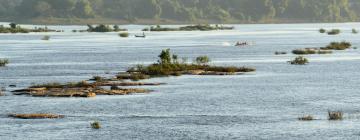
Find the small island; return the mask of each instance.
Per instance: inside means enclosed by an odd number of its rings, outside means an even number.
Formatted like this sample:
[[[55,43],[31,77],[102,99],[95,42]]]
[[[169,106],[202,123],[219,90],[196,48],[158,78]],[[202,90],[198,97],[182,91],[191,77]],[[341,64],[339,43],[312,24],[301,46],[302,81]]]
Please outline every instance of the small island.
[[[21,26],[15,23],[10,23],[9,26],[11,27],[5,27],[4,25],[0,25],[0,33],[22,33],[39,32],[62,32],[61,30],[57,30],[49,29],[45,26],[44,28],[38,27],[36,27],[33,29],[22,28]]]
[[[113,25],[115,26],[111,27],[108,25],[101,24],[94,27],[93,25],[88,24],[87,27],[88,25],[88,29],[85,31],[90,32],[114,32],[127,31],[127,29],[123,29],[118,26],[119,25]],[[79,31],[82,32],[84,31]]]
[[[234,28],[235,27],[230,27],[219,25],[213,25],[205,24],[203,25],[199,24],[197,25],[191,25],[177,28],[173,28],[161,27],[160,25],[154,26],[156,27],[152,26],[150,28],[146,28],[141,31],[153,31],[157,32],[162,31],[204,31],[221,30],[233,30]]]
[[[35,97],[94,97],[97,95],[127,95],[135,93],[149,93],[151,90],[139,88],[120,88],[118,87],[143,86],[158,86],[166,83],[152,83],[130,82],[128,81],[137,81],[150,78],[170,76],[193,75],[232,75],[243,74],[256,71],[256,69],[247,67],[239,67],[231,66],[227,67],[221,66],[213,66],[209,65],[210,59],[206,56],[200,56],[195,59],[193,63],[187,63],[186,58],[180,61],[177,55],[171,54],[170,49],[165,49],[160,53],[158,62],[147,66],[138,65],[129,69],[125,72],[121,72],[113,78],[104,78],[99,76],[95,76],[89,80],[91,82],[83,81],[79,82],[62,84],[58,83],[50,83],[30,86],[29,88],[11,91],[16,95],[29,95]]]

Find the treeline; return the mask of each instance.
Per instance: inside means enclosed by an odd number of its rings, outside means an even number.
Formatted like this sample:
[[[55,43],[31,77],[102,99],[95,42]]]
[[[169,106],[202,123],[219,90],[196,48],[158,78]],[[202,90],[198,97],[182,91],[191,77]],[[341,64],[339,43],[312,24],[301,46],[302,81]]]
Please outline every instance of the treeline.
[[[142,20],[152,20],[162,22],[171,21],[192,22],[194,23],[199,22],[230,23],[228,22],[247,23],[291,22],[333,22],[356,21],[360,18],[356,13],[360,12],[360,0],[0,0],[0,20],[9,19],[15,21],[19,19],[54,18],[59,18],[70,19],[74,18],[81,19],[96,19],[100,18],[107,19],[122,20],[135,23]]]

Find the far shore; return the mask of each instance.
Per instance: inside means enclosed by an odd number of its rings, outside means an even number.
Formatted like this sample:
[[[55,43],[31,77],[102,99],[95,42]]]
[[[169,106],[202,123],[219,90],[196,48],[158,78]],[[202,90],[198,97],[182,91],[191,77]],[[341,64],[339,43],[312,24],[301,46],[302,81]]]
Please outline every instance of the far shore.
[[[138,25],[178,25],[201,24],[296,24],[319,23],[339,23],[356,22],[360,22],[360,21],[351,21],[331,22],[327,22],[308,20],[300,20],[282,19],[267,21],[252,22],[244,21],[233,20],[231,21],[221,22],[213,20],[200,20],[196,22],[182,21],[171,20],[165,19],[140,19],[132,22],[127,20],[120,19],[98,18],[85,19],[73,18],[68,19],[64,18],[44,18],[24,19],[24,20],[5,18],[0,18],[0,22],[14,22],[19,24],[23,24],[46,25],[75,25],[98,24],[106,24],[127,25],[131,25],[129,24]]]

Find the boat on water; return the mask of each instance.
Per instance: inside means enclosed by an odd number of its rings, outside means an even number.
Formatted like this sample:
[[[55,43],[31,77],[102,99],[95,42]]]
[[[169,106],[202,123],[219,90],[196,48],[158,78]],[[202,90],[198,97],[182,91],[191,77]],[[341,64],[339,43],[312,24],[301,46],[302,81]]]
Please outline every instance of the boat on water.
[[[145,38],[146,36],[144,32],[143,33],[142,35],[135,35],[135,37],[141,38]]]
[[[242,42],[238,41],[235,45],[235,46],[240,47],[253,45],[253,43],[249,42],[244,41],[246,42]]]

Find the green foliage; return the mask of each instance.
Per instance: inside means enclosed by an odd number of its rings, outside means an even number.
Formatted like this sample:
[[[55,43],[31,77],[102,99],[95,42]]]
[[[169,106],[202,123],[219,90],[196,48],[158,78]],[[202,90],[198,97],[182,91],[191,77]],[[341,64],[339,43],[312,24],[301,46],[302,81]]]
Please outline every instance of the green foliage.
[[[333,29],[329,31],[326,33],[329,35],[337,35],[341,33],[341,30],[339,29]]]
[[[134,74],[141,74],[147,78],[161,76],[167,76],[171,75],[180,76],[178,75],[189,73],[189,71],[200,71],[221,72],[227,73],[246,72],[251,72],[256,70],[252,68],[242,67],[226,67],[214,66],[204,65],[210,61],[210,59],[205,56],[202,56],[198,57],[200,64],[190,64],[186,63],[186,61],[179,62],[178,60],[178,56],[177,55],[173,55],[170,53],[170,49],[165,49],[167,50],[162,50],[161,54],[159,55],[159,59],[158,63],[155,63],[148,66],[139,65],[135,67],[131,68],[126,72],[130,73],[130,74],[118,76],[118,79],[132,79],[128,77],[130,77]]]
[[[351,48],[352,44],[349,42],[343,41],[341,42],[332,42],[328,45],[325,47],[324,47],[320,49],[327,50],[345,50]]]
[[[162,27],[159,25],[155,26],[151,26],[149,30],[148,28],[143,29],[143,31],[204,31],[221,30],[231,30],[235,28],[233,27],[221,26],[217,25],[213,26],[207,24],[203,25],[199,25],[201,24],[197,25],[192,25],[176,28],[172,28]]]
[[[288,62],[290,62],[290,64],[295,65],[305,65],[309,63],[308,59],[302,56],[299,56],[297,57],[293,60]]]
[[[89,24],[87,25],[88,27],[87,31],[90,32],[115,32],[122,31],[126,31],[126,29],[121,29],[117,26],[115,26],[116,28],[114,29],[112,28],[108,25],[101,24],[94,27],[91,25]]]
[[[321,33],[326,33],[326,30],[322,28],[318,31]]]
[[[94,122],[93,122],[90,124],[93,129],[100,129],[101,127],[100,122],[96,121]]]
[[[200,56],[195,59],[197,60],[195,60],[198,65],[206,65],[210,62],[210,58],[207,56]]]
[[[359,33],[358,32],[358,30],[354,29],[352,29],[352,33],[355,34]]]
[[[119,36],[125,38],[125,37],[129,37],[129,33],[127,32],[122,32],[124,33],[119,33]]]
[[[23,28],[20,26],[14,23],[12,23],[11,22],[10,27],[5,27],[2,25],[0,25],[0,33],[22,33],[37,32],[56,32],[56,30],[52,30],[47,28],[48,27],[43,28],[39,28],[35,27],[35,29],[29,29]]]
[[[12,29],[13,29],[17,28],[17,24],[15,23],[11,23],[9,24]]]
[[[172,58],[171,57],[170,49],[165,49],[167,50],[162,50],[161,54],[158,56],[160,58],[159,63],[159,64],[168,65],[166,64],[171,64],[172,60],[171,62]]]
[[[3,67],[7,65],[8,63],[9,65],[9,60],[7,59],[0,59],[0,67]]]

